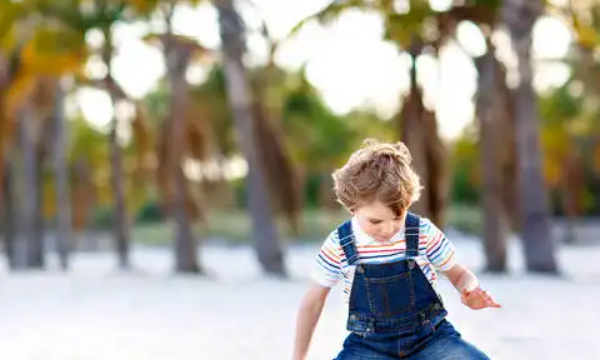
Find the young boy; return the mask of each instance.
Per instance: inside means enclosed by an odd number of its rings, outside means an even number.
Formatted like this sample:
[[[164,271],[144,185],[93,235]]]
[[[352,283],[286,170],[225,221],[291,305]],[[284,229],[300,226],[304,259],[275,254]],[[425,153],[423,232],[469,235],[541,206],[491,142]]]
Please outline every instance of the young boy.
[[[443,272],[460,293],[462,302],[472,309],[496,308],[500,306],[479,285],[475,274],[456,262],[454,246],[433,223],[408,211],[409,207],[418,200],[421,188],[418,176],[411,167],[412,158],[407,148],[401,143],[389,144],[367,139],[362,148],[352,154],[347,164],[333,173],[337,199],[353,217],[330,234],[317,256],[313,278],[316,283],[311,287],[303,300],[298,315],[293,360],[305,360],[314,330],[330,290],[343,278],[344,284],[343,296],[349,308],[347,326],[350,332],[336,360],[385,360],[399,359],[472,360],[489,359],[486,355],[464,340],[446,318],[447,312],[439,295],[435,289],[437,278],[436,270]]]

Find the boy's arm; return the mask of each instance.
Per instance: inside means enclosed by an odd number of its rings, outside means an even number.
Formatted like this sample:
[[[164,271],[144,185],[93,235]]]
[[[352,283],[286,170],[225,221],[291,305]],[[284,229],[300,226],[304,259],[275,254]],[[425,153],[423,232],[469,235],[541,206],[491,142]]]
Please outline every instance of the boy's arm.
[[[297,317],[296,334],[294,346],[293,359],[296,360],[303,360],[306,358],[314,330],[319,319],[327,297],[330,292],[331,288],[319,285],[314,285],[309,289],[302,302]]]
[[[421,225],[427,238],[426,249],[426,253],[429,260],[436,270],[443,272],[454,286],[461,294],[461,300],[464,304],[472,309],[481,309],[489,307],[501,307],[491,297],[487,292],[480,287],[477,277],[469,270],[464,266],[457,262],[454,245],[448,240],[443,232],[436,226],[426,219],[421,219],[422,223]]]
[[[468,269],[464,266],[458,263],[456,263],[452,268],[444,272],[445,275],[458,291],[461,295],[461,302],[472,309],[477,310],[487,308],[499,308],[500,306],[488,293],[479,286],[479,282],[476,276]]]
[[[461,293],[465,290],[469,292],[475,290],[479,286],[479,282],[476,276],[468,269],[464,266],[457,263],[450,269],[444,272],[444,274],[458,291]]]

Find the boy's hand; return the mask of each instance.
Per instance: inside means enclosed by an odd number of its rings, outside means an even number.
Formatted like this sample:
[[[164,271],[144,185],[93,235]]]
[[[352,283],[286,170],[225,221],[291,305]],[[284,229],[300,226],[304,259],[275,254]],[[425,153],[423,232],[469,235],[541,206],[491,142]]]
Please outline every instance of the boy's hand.
[[[474,310],[478,310],[486,308],[499,308],[502,306],[496,302],[487,292],[480,287],[478,287],[471,291],[463,289],[461,293],[461,300],[465,305]]]

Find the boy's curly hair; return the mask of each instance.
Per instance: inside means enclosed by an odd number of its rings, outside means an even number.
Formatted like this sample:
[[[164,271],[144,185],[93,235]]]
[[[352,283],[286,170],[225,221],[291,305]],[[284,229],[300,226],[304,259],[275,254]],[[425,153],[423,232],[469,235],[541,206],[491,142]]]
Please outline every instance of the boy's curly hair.
[[[362,147],[351,155],[347,163],[342,167],[333,172],[334,190],[337,200],[341,204],[348,210],[354,210],[362,205],[375,201],[379,201],[388,206],[398,217],[419,199],[422,187],[418,176],[411,165],[412,157],[408,149],[402,142],[392,143],[382,143],[373,139],[368,139],[363,142]]]

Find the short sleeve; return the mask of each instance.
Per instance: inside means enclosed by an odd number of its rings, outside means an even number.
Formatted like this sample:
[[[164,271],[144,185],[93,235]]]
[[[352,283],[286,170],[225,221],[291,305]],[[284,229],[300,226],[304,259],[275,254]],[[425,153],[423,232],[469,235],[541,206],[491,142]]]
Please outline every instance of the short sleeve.
[[[339,282],[342,277],[340,255],[341,249],[339,245],[339,241],[337,231],[335,231],[330,234],[321,247],[317,255],[316,256],[311,275],[312,279],[319,284],[326,287],[334,287]]]
[[[422,219],[421,228],[426,235],[426,253],[429,260],[436,270],[443,271],[450,270],[456,263],[456,257],[454,244],[449,240],[441,230],[428,219]]]

